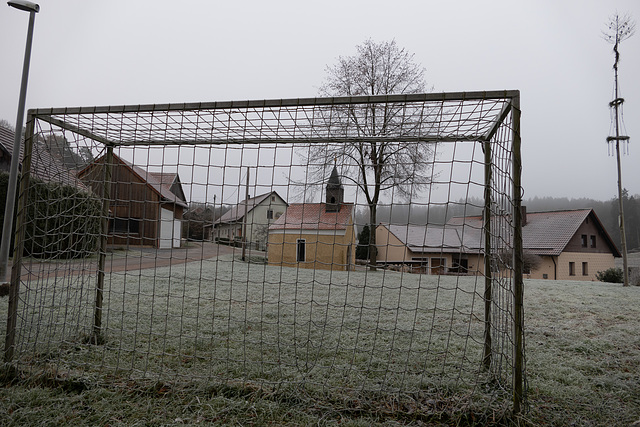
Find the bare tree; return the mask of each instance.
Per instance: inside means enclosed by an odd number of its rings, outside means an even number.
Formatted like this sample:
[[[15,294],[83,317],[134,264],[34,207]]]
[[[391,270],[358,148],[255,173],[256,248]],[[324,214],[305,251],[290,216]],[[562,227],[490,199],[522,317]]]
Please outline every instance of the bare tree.
[[[618,185],[619,213],[619,221],[621,240],[621,249],[623,260],[624,286],[629,286],[629,279],[626,238],[623,205],[623,188],[621,174],[620,149],[620,141],[628,142],[629,136],[620,135],[620,112],[624,99],[619,95],[618,76],[618,68],[620,59],[619,44],[630,37],[635,33],[635,24],[628,15],[622,15],[616,14],[610,18],[607,24],[607,30],[603,31],[603,36],[605,40],[614,45],[613,49],[615,56],[614,67],[615,98],[609,105],[615,110],[615,136],[611,136],[606,139],[610,143],[615,143],[617,163]]]
[[[0,119],[0,127],[7,129],[13,132],[14,131],[14,127],[5,119]]]
[[[306,154],[313,170],[315,182],[323,182],[329,169],[336,162],[343,180],[355,185],[364,196],[369,209],[370,241],[369,259],[372,269],[376,264],[375,229],[377,223],[377,208],[383,193],[390,191],[408,200],[429,185],[431,167],[429,161],[433,158],[435,151],[432,144],[426,143],[389,142],[388,137],[376,142],[375,136],[383,137],[397,134],[400,128],[404,134],[410,133],[413,126],[417,133],[424,123],[408,122],[405,117],[409,116],[404,105],[370,104],[365,107],[347,107],[331,118],[332,122],[343,121],[345,129],[355,129],[356,137],[346,138],[348,142],[337,144],[323,144],[313,145]],[[357,47],[354,56],[339,57],[336,64],[326,68],[327,76],[319,91],[322,96],[352,96],[420,93],[427,91],[424,75],[425,70],[414,61],[414,55],[399,47],[395,41],[377,43],[370,39]],[[428,120],[429,112],[423,112],[422,116]]]

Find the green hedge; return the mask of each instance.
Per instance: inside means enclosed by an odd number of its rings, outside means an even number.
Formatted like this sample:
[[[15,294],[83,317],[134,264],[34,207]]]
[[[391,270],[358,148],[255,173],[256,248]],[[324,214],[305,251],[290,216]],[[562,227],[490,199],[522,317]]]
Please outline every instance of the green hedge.
[[[4,172],[0,172],[0,200],[1,204],[0,215],[0,237],[2,234],[2,229],[4,220],[4,216],[6,203],[7,187],[8,187],[9,175],[8,173],[3,171]],[[10,251],[13,252],[13,240],[11,240],[11,244]],[[13,226],[13,231],[15,231],[15,222]],[[17,203],[17,196],[16,201]]]
[[[624,283],[624,271],[620,268],[610,268],[604,271],[598,271],[596,275],[596,279],[603,282],[616,283]]]
[[[24,256],[40,258],[65,259],[85,257],[96,253],[98,247],[101,229],[101,214],[102,208],[100,199],[93,195],[76,187],[54,183],[48,183],[32,178],[30,182],[29,194],[26,210],[26,218]],[[6,192],[6,182],[0,191]]]
[[[24,255],[41,258],[75,258],[84,257],[94,254],[98,247],[101,229],[101,219],[102,205],[100,199],[89,193],[70,186],[47,183],[31,179],[27,209],[27,222]]]

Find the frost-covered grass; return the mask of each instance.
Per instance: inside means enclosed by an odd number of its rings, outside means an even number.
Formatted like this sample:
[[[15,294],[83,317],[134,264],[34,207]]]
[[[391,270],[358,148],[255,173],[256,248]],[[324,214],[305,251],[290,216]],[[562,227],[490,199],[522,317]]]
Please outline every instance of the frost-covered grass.
[[[49,325],[36,335],[33,330],[23,337],[27,344],[20,348],[20,368],[38,367],[27,380],[0,388],[0,407],[11,423],[161,424],[170,423],[288,424],[293,425],[343,423],[359,426],[385,422],[400,423],[497,424],[505,422],[505,405],[484,412],[478,409],[495,395],[478,370],[482,347],[483,285],[482,279],[412,275],[393,272],[334,272],[290,269],[243,263],[224,258],[151,271],[112,275],[106,295],[103,346],[84,344],[81,338],[89,334],[93,311],[81,308],[92,301],[92,293],[58,289],[50,284],[25,296],[39,307],[22,318]],[[525,307],[529,411],[520,421],[538,425],[627,425],[640,417],[640,327],[640,288],[598,283],[526,281]],[[63,312],[58,309],[66,299],[77,303]],[[0,300],[0,317],[6,318],[6,297]]]
[[[416,392],[431,387],[460,387],[470,393],[476,385],[483,340],[483,305],[480,298],[484,284],[481,278],[424,276],[385,271],[334,272],[325,270],[296,269],[238,262],[229,255],[213,261],[110,275],[104,295],[102,346],[95,346],[85,341],[90,334],[93,317],[93,291],[86,281],[63,281],[59,278],[32,286],[25,291],[17,359],[31,364],[44,360],[74,377],[110,377],[117,373],[128,378],[186,382],[194,380],[228,380],[272,385],[289,382],[334,389]]]
[[[617,284],[543,281],[527,281],[525,294],[527,365],[531,411],[529,418],[540,424],[567,425],[612,425],[626,426],[640,419],[640,287],[623,287]]]

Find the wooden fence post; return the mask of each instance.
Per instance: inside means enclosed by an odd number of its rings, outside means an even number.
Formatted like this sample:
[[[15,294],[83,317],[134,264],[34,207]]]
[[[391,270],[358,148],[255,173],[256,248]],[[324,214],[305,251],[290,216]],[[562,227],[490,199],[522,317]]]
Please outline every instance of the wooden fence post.
[[[524,386],[524,321],[523,298],[524,291],[523,276],[523,262],[522,215],[522,199],[521,176],[522,167],[520,127],[520,103],[519,96],[512,98],[513,146],[512,168],[513,182],[513,204],[514,232],[513,251],[514,281],[513,285],[514,303],[514,322],[513,333],[514,337],[513,352],[513,413],[520,413],[522,409]]]

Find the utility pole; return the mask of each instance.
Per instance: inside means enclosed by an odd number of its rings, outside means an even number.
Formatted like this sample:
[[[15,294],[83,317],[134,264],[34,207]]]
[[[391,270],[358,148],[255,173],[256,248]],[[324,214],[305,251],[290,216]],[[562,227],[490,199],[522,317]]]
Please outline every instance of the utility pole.
[[[29,20],[23,66],[21,85],[20,89],[18,109],[15,128],[14,139],[6,197],[5,209],[2,232],[2,238],[0,244],[0,282],[6,282],[8,278],[9,274],[8,260],[12,236],[15,202],[18,179],[20,158],[20,147],[24,118],[32,44],[35,21],[35,14],[39,12],[40,8],[38,4],[23,0],[14,0],[7,3],[9,6],[29,13]]]
[[[620,141],[628,143],[629,136],[620,135],[620,113],[624,100],[619,94],[618,75],[618,68],[620,57],[618,48],[620,43],[634,34],[635,30],[635,23],[627,16],[621,16],[617,14],[608,21],[607,30],[603,35],[606,40],[614,45],[613,50],[615,54],[614,71],[614,100],[609,103],[609,106],[614,109],[615,117],[615,136],[606,137],[609,144],[615,142],[617,165],[618,198],[619,206],[619,223],[621,239],[621,249],[623,260],[623,267],[624,281],[623,286],[629,286],[629,277],[626,238],[624,218],[623,199],[623,190],[621,170]]]
[[[214,194],[213,199],[213,203],[212,220],[211,239],[211,241],[215,242],[216,240],[215,223],[217,218],[216,217],[216,194]]]
[[[246,236],[247,232],[247,217],[248,211],[249,189],[249,167],[247,167],[246,182],[246,190],[244,210],[243,220],[242,243],[242,258],[241,256],[242,261],[245,261],[246,255],[246,246],[247,240]]]

